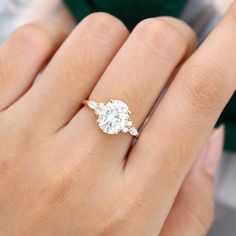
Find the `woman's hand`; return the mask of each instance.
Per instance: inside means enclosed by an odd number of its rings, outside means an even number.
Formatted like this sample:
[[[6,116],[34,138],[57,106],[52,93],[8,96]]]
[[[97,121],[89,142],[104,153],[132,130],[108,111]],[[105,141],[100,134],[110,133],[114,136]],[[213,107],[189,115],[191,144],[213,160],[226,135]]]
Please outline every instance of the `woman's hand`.
[[[0,48],[0,217],[0,235],[44,235],[128,235],[152,236],[159,235],[205,235],[213,218],[212,179],[221,151],[223,139],[222,127],[214,133],[200,158],[192,168],[194,161],[200,154],[222,110],[235,90],[236,60],[236,37],[235,26],[236,4],[234,4],[224,19],[199,49],[185,62],[194,50],[195,40],[193,32],[183,23],[177,20],[165,17],[145,20],[138,25],[130,35],[122,23],[110,15],[101,13],[93,14],[84,19],[65,41],[66,33],[53,25],[46,23],[34,23],[17,29]],[[140,128],[167,82],[175,73],[175,77],[166,93],[146,124],[136,144],[131,147],[131,136],[124,134],[113,136],[104,134],[96,125],[96,118],[92,111],[80,105],[84,98],[101,102],[106,102],[111,98],[125,101],[133,112],[132,119],[135,126]],[[35,77],[43,67],[42,77],[32,85]]]

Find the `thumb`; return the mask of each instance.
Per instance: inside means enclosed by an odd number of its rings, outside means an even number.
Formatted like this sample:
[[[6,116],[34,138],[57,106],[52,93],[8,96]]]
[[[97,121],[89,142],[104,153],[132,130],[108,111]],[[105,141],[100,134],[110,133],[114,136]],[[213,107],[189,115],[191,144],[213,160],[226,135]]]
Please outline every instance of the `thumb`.
[[[219,165],[223,147],[224,137],[224,127],[222,126],[215,130],[210,137],[200,156],[187,176],[177,196],[173,206],[168,216],[160,234],[162,236],[183,236],[187,235],[196,236],[201,236],[206,235],[214,219],[214,181],[215,174]]]

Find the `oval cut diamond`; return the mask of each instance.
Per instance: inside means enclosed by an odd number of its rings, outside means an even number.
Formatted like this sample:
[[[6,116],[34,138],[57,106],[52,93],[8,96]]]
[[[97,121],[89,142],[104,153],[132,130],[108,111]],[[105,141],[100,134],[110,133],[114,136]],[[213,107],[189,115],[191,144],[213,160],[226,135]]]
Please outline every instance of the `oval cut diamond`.
[[[118,134],[119,132],[128,133],[129,133],[137,138],[139,137],[139,135],[138,130],[134,127],[132,122],[130,119],[131,112],[128,107],[127,104],[119,100],[115,100],[111,99],[108,103],[104,103],[102,102],[98,103],[94,101],[84,100],[83,99],[83,104],[88,106],[90,109],[94,110],[95,114],[98,116],[97,123],[102,131],[105,133],[110,134]]]
[[[127,105],[123,102],[118,100],[111,100],[111,101],[107,103],[102,105],[99,109],[98,115],[98,119],[97,121],[99,126],[103,131],[104,132],[108,134],[117,134],[121,131],[127,127],[129,120],[129,109]]]

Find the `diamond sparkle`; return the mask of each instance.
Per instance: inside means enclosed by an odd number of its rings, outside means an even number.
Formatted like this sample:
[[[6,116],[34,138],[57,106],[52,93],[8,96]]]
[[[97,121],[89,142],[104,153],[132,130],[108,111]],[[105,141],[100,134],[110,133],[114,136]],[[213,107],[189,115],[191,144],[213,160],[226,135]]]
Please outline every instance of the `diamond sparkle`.
[[[138,136],[138,132],[132,125],[132,123],[129,117],[131,113],[127,104],[119,100],[112,100],[112,99],[107,103],[97,103],[93,101],[88,101],[88,105],[91,109],[95,110],[95,114],[98,116],[97,123],[100,128],[104,133],[111,134],[117,134],[120,132],[129,133],[134,136]]]

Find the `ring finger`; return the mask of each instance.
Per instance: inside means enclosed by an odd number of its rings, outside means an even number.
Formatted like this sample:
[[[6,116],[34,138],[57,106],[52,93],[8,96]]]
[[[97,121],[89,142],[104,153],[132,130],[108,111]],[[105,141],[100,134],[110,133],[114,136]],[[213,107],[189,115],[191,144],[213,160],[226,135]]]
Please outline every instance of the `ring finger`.
[[[128,104],[132,114],[132,120],[135,127],[139,127],[145,119],[156,101],[166,83],[178,66],[188,54],[192,51],[195,44],[195,40],[193,32],[184,24],[177,20],[165,17],[144,20],[136,27],[129,38],[108,67],[103,75],[90,95],[89,100],[93,100],[99,102],[107,102],[110,98],[121,100]],[[86,106],[75,117],[68,126],[65,132],[70,132],[73,142],[79,141],[78,134],[83,137],[84,142],[88,142],[90,146],[93,139],[96,143],[95,147],[101,143],[106,143],[106,153],[111,154],[118,149],[121,154],[121,159],[125,154],[130,144],[131,138],[130,134],[125,136],[121,135],[111,137],[105,134],[96,126],[95,117]],[[105,151],[101,149],[103,154]],[[84,124],[82,127],[80,124]]]

